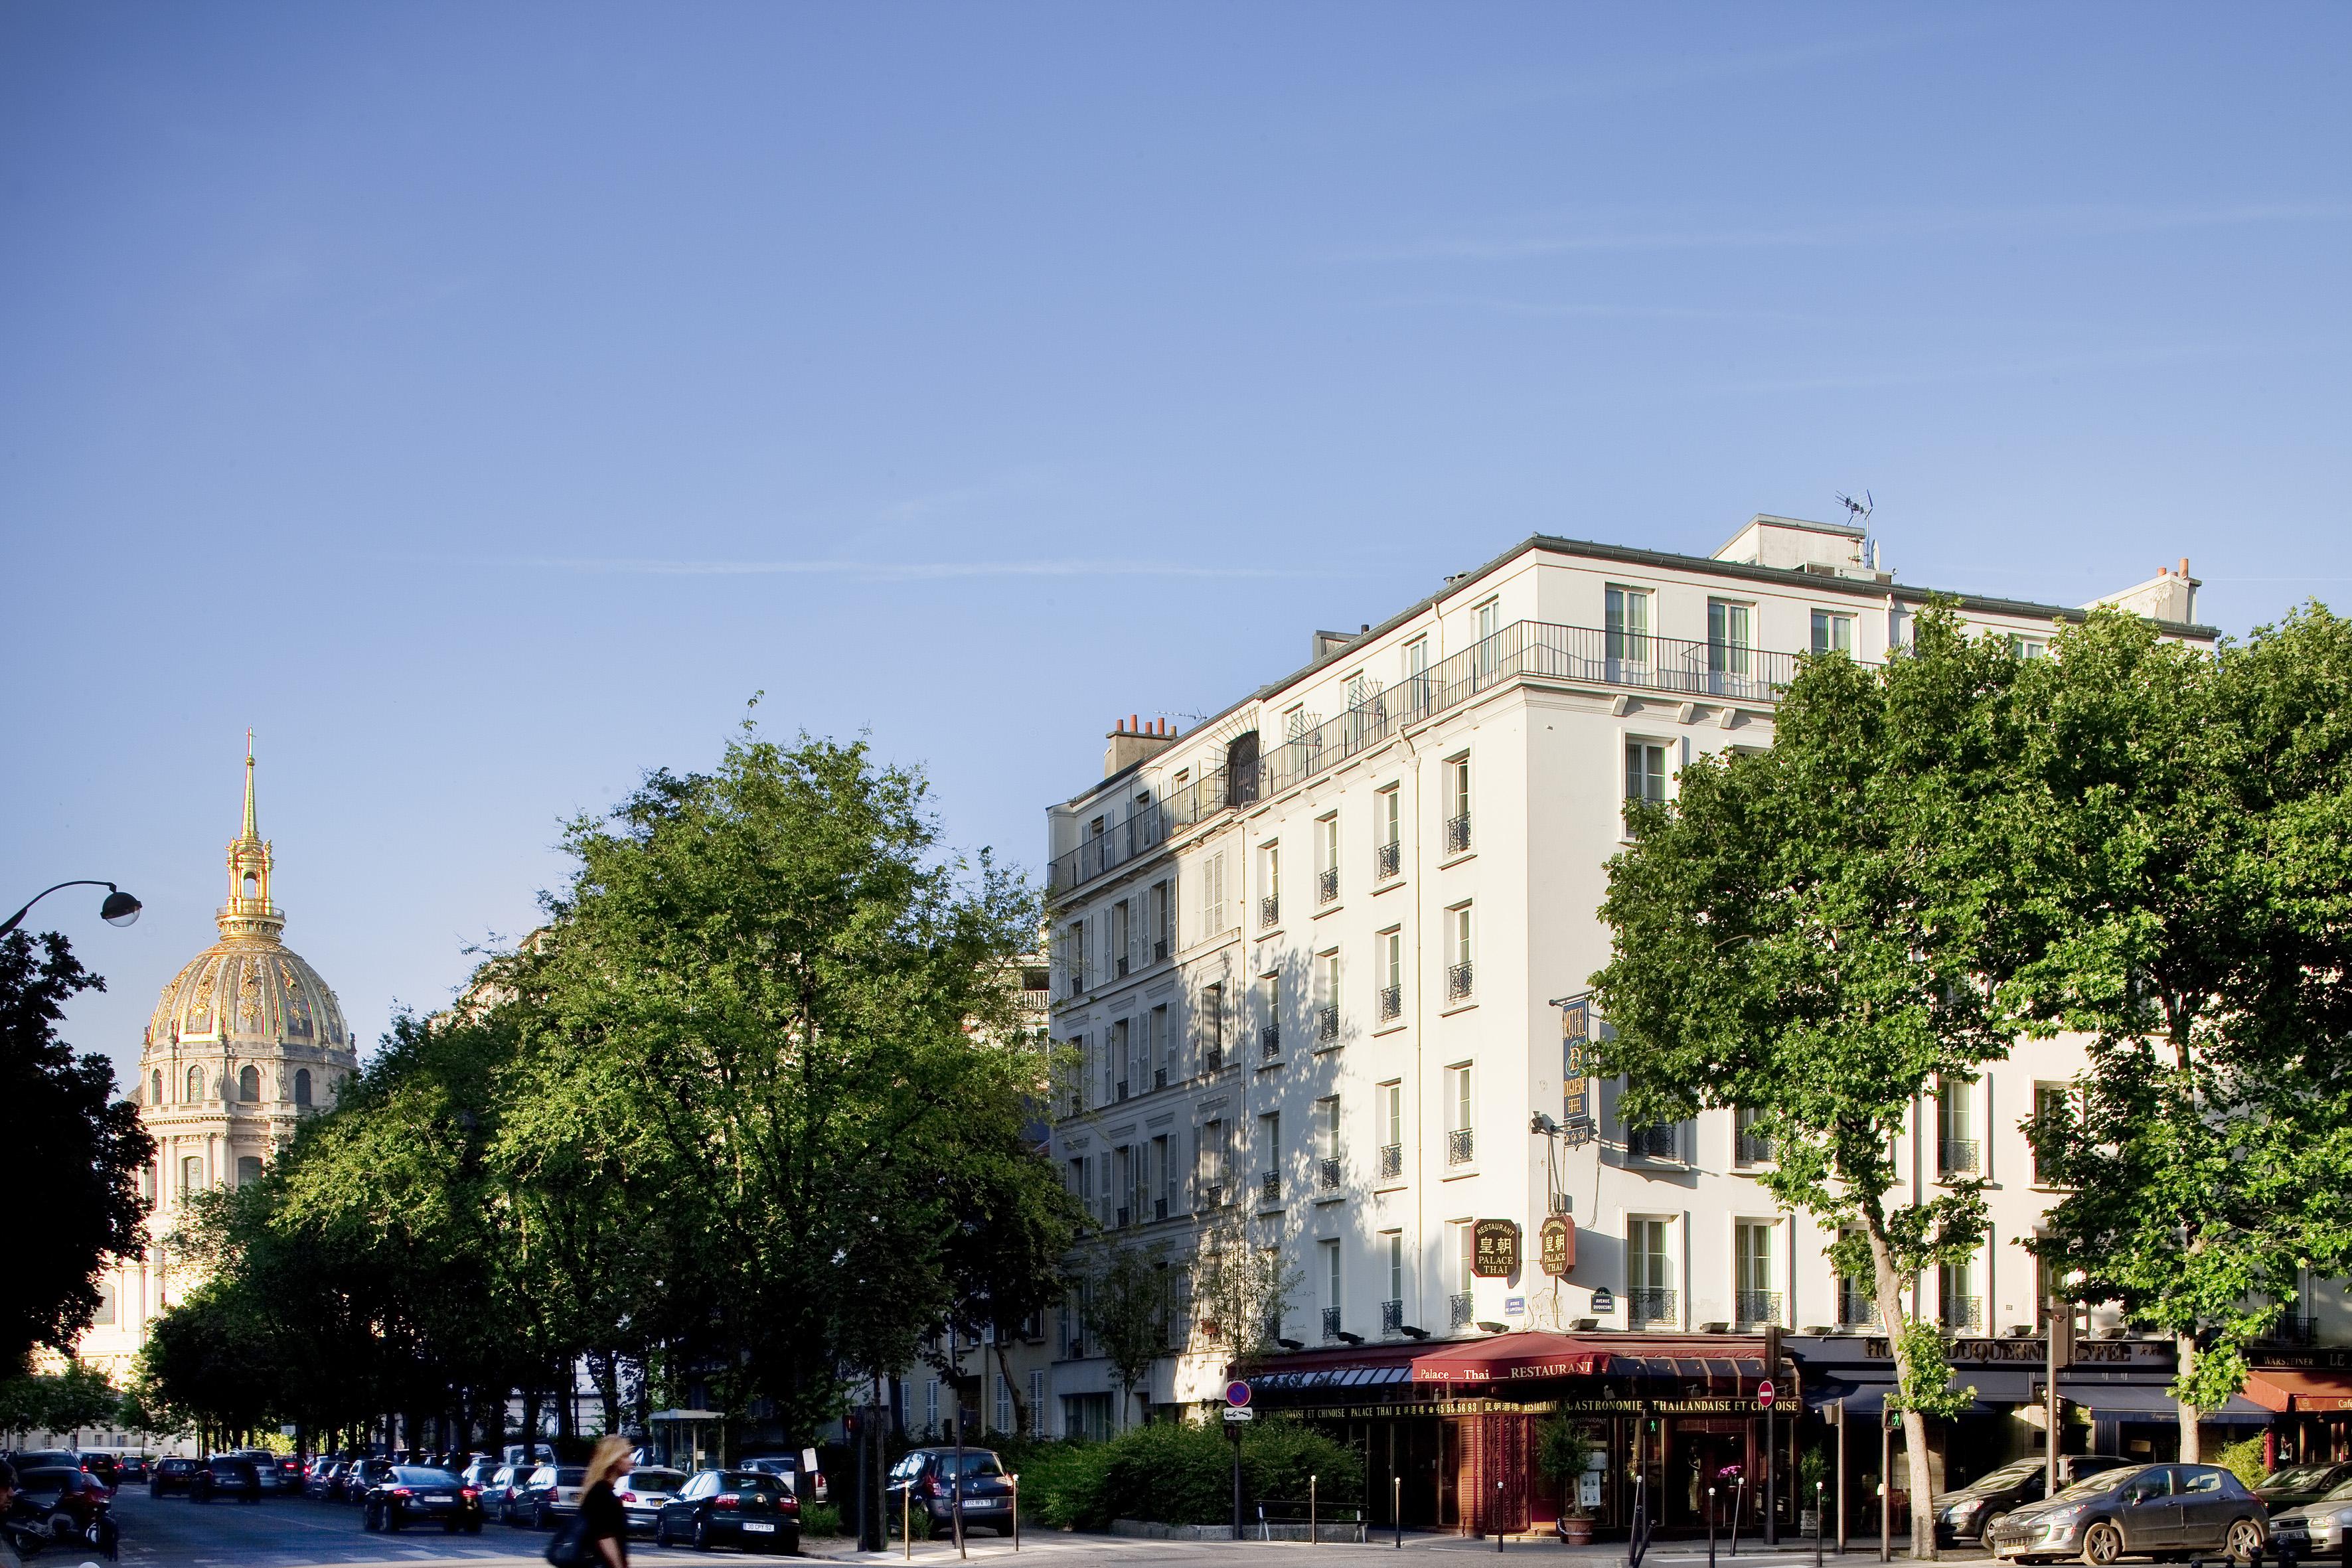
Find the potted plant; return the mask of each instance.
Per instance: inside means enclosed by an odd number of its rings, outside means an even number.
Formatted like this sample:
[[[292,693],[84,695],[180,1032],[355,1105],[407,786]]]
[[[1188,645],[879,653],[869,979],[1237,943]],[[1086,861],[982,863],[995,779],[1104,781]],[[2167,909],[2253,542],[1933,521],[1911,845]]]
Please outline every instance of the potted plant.
[[[1562,1501],[1559,1528],[1563,1542],[1570,1546],[1591,1543],[1594,1521],[1581,1504],[1579,1489],[1593,1453],[1592,1444],[1581,1426],[1563,1415],[1556,1415],[1546,1422],[1540,1431],[1538,1456],[1538,1468],[1546,1479],[1559,1489]]]
[[[1801,1456],[1798,1467],[1801,1510],[1800,1534],[1818,1536],[1822,1531],[1821,1506],[1825,1496],[1823,1488],[1828,1477],[1829,1462],[1820,1447],[1808,1447]]]

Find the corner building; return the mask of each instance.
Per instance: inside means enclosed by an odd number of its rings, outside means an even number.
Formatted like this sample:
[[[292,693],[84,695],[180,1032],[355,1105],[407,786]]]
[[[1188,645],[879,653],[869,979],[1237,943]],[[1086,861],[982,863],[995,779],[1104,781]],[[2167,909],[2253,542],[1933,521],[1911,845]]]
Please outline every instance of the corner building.
[[[1171,1346],[1137,1397],[1171,1413],[1219,1397],[1228,1356],[1182,1303],[1184,1265],[1202,1217],[1239,1215],[1299,1279],[1256,1401],[1323,1419],[1365,1451],[1374,1521],[1472,1530],[1529,1528],[1555,1511],[1532,1476],[1533,1420],[1552,1409],[1593,1415],[1611,1453],[1586,1492],[1604,1528],[1624,1524],[1635,1469],[1665,1523],[1696,1522],[1701,1477],[1735,1463],[1759,1477],[1765,1331],[1810,1353],[1809,1391],[1775,1412],[1784,1466],[1791,1411],[1835,1393],[1869,1410],[1893,1363],[1822,1254],[1830,1238],[1808,1215],[1780,1211],[1752,1174],[1770,1155],[1724,1110],[1669,1128],[1624,1125],[1612,1082],[1591,1084],[1593,1139],[1577,1145],[1530,1131],[1538,1115],[1564,1121],[1563,1007],[1610,954],[1598,910],[1629,795],[1666,800],[1694,758],[1770,745],[1776,701],[1802,652],[1837,648],[1874,663],[1903,645],[1929,592],[1894,583],[1858,529],[1759,515],[1710,559],[1538,536],[1357,634],[1315,632],[1310,661],[1185,732],[1136,720],[1109,733],[1102,779],[1048,810],[1054,1037],[1080,1066],[1056,1090],[1052,1152],[1112,1246],[1161,1246],[1171,1267]],[[1951,1328],[1960,1361],[2023,1360],[2043,1296],[2025,1241],[2051,1201],[2018,1125],[2082,1067],[2082,1043],[2061,1038],[1920,1100],[1898,1153],[1913,1191],[1955,1174],[1990,1178],[1991,1236],[1971,1264],[1919,1281],[1916,1309]],[[1055,1430],[1098,1436],[1133,1420],[1073,1304],[1055,1339]],[[2030,1369],[1983,1376],[1983,1427],[1952,1438],[1968,1474],[2029,1448]],[[2085,1392],[2102,1442],[2166,1442],[2168,1352],[2124,1393]],[[2158,620],[2168,635],[2209,646],[2186,561],[2105,600]],[[2036,657],[2079,608],[1961,596],[1967,621]],[[1478,1222],[1506,1222],[1519,1241],[1517,1270],[1487,1278],[1473,1248]],[[1553,1215],[1573,1223],[1573,1263],[1557,1279],[1538,1267],[1538,1228]],[[2340,1343],[2346,1313],[2340,1290],[2315,1310]],[[2120,1336],[2111,1312],[2088,1329]]]

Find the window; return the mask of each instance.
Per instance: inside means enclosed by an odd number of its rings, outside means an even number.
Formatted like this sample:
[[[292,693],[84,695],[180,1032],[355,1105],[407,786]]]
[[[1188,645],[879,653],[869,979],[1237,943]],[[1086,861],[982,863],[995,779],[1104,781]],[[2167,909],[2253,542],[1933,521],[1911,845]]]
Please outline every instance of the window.
[[[1833,652],[1851,654],[1853,650],[1854,616],[1849,614],[1816,609],[1811,613],[1811,652],[1817,655]]]
[[[295,1074],[294,1086],[294,1101],[299,1106],[310,1106],[313,1102],[312,1079],[309,1068],[299,1068]]]
[[[940,1382],[937,1377],[928,1381],[925,1407],[927,1429],[932,1432],[940,1431]]]
[[[1261,1158],[1261,1201],[1269,1204],[1279,1203],[1281,1198],[1280,1159],[1281,1155],[1280,1112],[1263,1113],[1258,1119]]]
[[[1940,1079],[1937,1093],[1938,1170],[1943,1176],[1974,1175],[1981,1169],[1980,1150],[1973,1127],[1971,1102],[1973,1085],[1963,1079]]]
[[[256,1184],[261,1179],[262,1161],[258,1156],[247,1155],[238,1157],[236,1164],[236,1184],[241,1187]]]
[[[1337,1042],[1339,1035],[1339,1019],[1340,972],[1339,952],[1335,950],[1318,955],[1317,966],[1318,993],[1316,1020],[1316,1033],[1318,1045]]]
[[[1215,1072],[1223,1066],[1224,1044],[1223,1034],[1223,986],[1221,982],[1202,987],[1199,1016],[1200,1042],[1203,1072]]]
[[[1758,1111],[1747,1107],[1737,1107],[1735,1112],[1734,1163],[1739,1165],[1752,1165],[1769,1163],[1773,1157],[1769,1136],[1757,1129]]]
[[[1064,949],[1064,962],[1069,979],[1071,995],[1076,995],[1086,991],[1086,936],[1084,921],[1077,921],[1068,925]]]
[[[261,1077],[257,1067],[248,1065],[241,1069],[238,1076],[238,1100],[242,1102],[257,1102],[260,1098]]]
[[[1777,1221],[1740,1220],[1736,1225],[1736,1315],[1743,1331],[1753,1327],[1781,1322],[1781,1299],[1776,1270]]]
[[[1271,927],[1278,923],[1280,911],[1280,881],[1281,863],[1279,842],[1261,846],[1260,865],[1262,892],[1260,902],[1260,927]]]
[[[1663,805],[1666,799],[1667,746],[1661,742],[1629,739],[1625,746],[1625,796],[1629,802],[1639,802],[1654,805]]]
[[[1152,963],[1168,959],[1171,945],[1169,885],[1165,880],[1153,884],[1150,893],[1150,934],[1152,946]]]
[[[1222,851],[1208,857],[1200,863],[1200,939],[1205,942],[1230,929],[1230,907],[1225,889],[1225,856]]]
[[[1947,1330],[1981,1331],[1985,1326],[1983,1301],[1975,1288],[1975,1264],[1973,1258],[1955,1264],[1939,1266],[1940,1324]]]
[[[151,1103],[158,1105],[163,1104],[164,1092],[163,1077],[160,1069],[153,1069],[151,1078]]]
[[[1445,766],[1446,816],[1444,830],[1444,851],[1449,855],[1466,852],[1471,847],[1470,760],[1464,756],[1449,761]]]
[[[118,1294],[116,1286],[110,1281],[99,1285],[99,1300],[91,1321],[93,1326],[112,1327],[118,1322]]]
[[[1632,1326],[1671,1325],[1680,1321],[1673,1260],[1669,1248],[1671,1220],[1656,1217],[1629,1218],[1627,1245],[1629,1322]]]
[[[1375,801],[1375,861],[1373,871],[1375,882],[1402,875],[1401,790],[1392,785],[1378,793]]]
[[[1045,1373],[1040,1369],[1033,1369],[1029,1373],[1028,1412],[1030,1424],[1029,1436],[1042,1439],[1045,1435]]]
[[[1393,928],[1379,935],[1380,969],[1376,1015],[1382,1024],[1396,1020],[1402,1014],[1402,929]]]
[[[1265,1021],[1261,1026],[1261,1060],[1270,1061],[1279,1058],[1281,1045],[1280,984],[1278,973],[1264,976],[1261,983]]]
[[[1381,1175],[1385,1182],[1402,1179],[1403,1163],[1402,1088],[1401,1080],[1391,1080],[1377,1088],[1381,1132]]]
[[[1448,932],[1447,1000],[1449,1004],[1468,999],[1474,994],[1473,941],[1472,907],[1466,904],[1447,911]]]
[[[1447,1160],[1450,1166],[1469,1163],[1475,1155],[1475,1130],[1472,1065],[1466,1063],[1446,1068],[1446,1102],[1448,1121]]]
[[[2048,658],[2050,643],[2044,638],[2021,637],[2013,639],[2017,654],[2020,658],[2029,660]]]
[[[1611,585],[1606,590],[1605,658],[1610,661],[1638,666],[1651,664],[1650,621],[1650,593],[1644,590]]]
[[[1320,1285],[1323,1299],[1322,1331],[1325,1341],[1337,1340],[1342,1326],[1342,1270],[1340,1243],[1334,1239],[1319,1242]]]
[[[1174,1167],[1170,1156],[1171,1138],[1165,1134],[1154,1136],[1150,1146],[1150,1165],[1146,1197],[1149,1205],[1149,1217],[1156,1220],[1166,1219],[1171,1211],[1175,1194]]]
[[[1112,1100],[1123,1101],[1129,1098],[1131,1057],[1130,1020],[1120,1019],[1111,1023],[1109,1034],[1109,1067],[1112,1077]]]
[[[1838,1279],[1839,1300],[1838,1322],[1841,1327],[1860,1327],[1874,1326],[1874,1286],[1867,1275],[1853,1275],[1841,1272]],[[1850,1228],[1841,1233],[1841,1241],[1858,1240],[1862,1235],[1861,1231]]]
[[[183,1194],[199,1191],[204,1187],[204,1163],[202,1157],[197,1155],[190,1155],[182,1157],[180,1188]]]
[[[1131,943],[1129,903],[1122,900],[1113,905],[1110,918],[1107,956],[1111,972],[1116,977],[1124,977],[1129,973]]]
[[[1147,1044],[1155,1088],[1166,1088],[1172,1075],[1177,1075],[1170,1023],[1170,1010],[1168,1005],[1162,1004],[1154,1007],[1148,1016],[1148,1036]]]
[[[1473,1268],[1475,1251],[1473,1222],[1465,1220],[1448,1223],[1448,1254],[1452,1289],[1449,1300],[1449,1327],[1454,1329],[1465,1327],[1472,1321],[1475,1282]]]
[[[1329,903],[1339,897],[1339,826],[1336,813],[1318,819],[1316,836],[1318,861],[1317,895],[1318,903]]]
[[[1500,628],[1498,600],[1490,599],[1478,606],[1475,613],[1476,635],[1482,641],[1495,636]]]
[[[186,1073],[186,1100],[191,1102],[198,1101],[204,1099],[204,1076],[202,1068],[191,1067]]]
[[[1749,605],[1722,600],[1708,601],[1708,672],[1715,677],[1745,677],[1751,671],[1753,607]],[[1718,680],[1717,690],[1730,683]]]
[[[1386,1289],[1382,1312],[1382,1333],[1392,1336],[1401,1332],[1402,1326],[1402,1289],[1404,1279],[1404,1254],[1402,1231],[1392,1230],[1381,1234],[1379,1256],[1385,1267]]]
[[[1340,1134],[1339,1100],[1336,1096],[1320,1099],[1315,1103],[1315,1128],[1317,1163],[1317,1187],[1319,1194],[1337,1194],[1340,1188],[1339,1138]]]
[[[2073,1107],[2071,1084],[2063,1082],[2038,1082],[2033,1089],[2036,1120],[2047,1127],[2061,1128],[2071,1126]],[[2034,1160],[2034,1183],[2038,1185],[2053,1185],[2037,1145]]]
[[[1226,1146],[1225,1125],[1222,1120],[1212,1120],[1202,1124],[1196,1138],[1195,1189],[1197,1197],[1196,1208],[1206,1209],[1220,1206],[1225,1196],[1224,1187],[1228,1178],[1228,1150]]]

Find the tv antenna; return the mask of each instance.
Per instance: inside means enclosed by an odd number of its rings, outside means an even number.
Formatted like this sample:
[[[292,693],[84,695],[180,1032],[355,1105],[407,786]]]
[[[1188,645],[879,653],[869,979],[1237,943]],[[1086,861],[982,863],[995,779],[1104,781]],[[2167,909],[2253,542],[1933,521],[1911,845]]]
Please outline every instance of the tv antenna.
[[[1874,508],[1874,500],[1870,492],[1866,490],[1864,496],[1859,502],[1849,494],[1843,492],[1833,492],[1836,501],[1848,511],[1851,521],[1856,526],[1866,526]]]

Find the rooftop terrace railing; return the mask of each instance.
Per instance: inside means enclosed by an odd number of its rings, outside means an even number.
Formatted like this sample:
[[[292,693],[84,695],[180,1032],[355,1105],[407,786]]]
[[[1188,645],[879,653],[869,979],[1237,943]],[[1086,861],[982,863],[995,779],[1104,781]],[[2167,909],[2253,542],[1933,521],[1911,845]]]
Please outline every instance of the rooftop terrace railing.
[[[1794,678],[1800,656],[1722,641],[1692,640],[1520,620],[1425,671],[1364,697],[1339,715],[1276,742],[1269,739],[1255,770],[1231,776],[1223,767],[1116,824],[1050,863],[1048,892],[1064,892],[1157,847],[1175,832],[1233,806],[1271,797],[1387,741],[1392,734],[1523,678],[1589,682],[1709,701],[1772,702]]]

